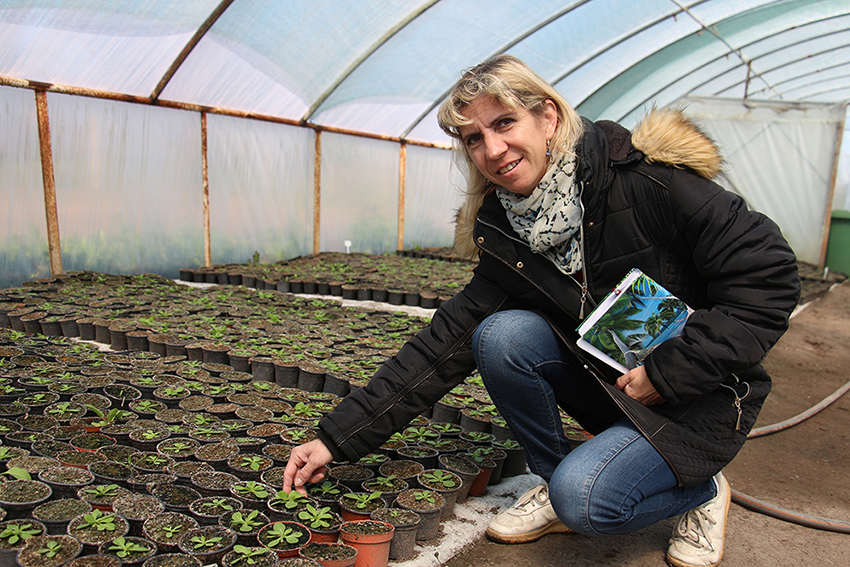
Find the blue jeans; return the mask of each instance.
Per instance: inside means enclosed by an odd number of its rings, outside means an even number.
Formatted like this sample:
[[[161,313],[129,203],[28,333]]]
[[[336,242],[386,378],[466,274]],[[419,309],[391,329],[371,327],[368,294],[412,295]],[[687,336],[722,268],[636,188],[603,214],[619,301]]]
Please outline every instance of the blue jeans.
[[[710,500],[717,492],[711,480],[695,487],[679,488],[670,466],[615,405],[569,350],[563,347],[546,321],[531,311],[514,310],[496,313],[483,321],[473,336],[473,352],[481,375],[495,405],[524,449],[530,469],[549,483],[550,500],[559,518],[570,528],[585,535],[613,535],[633,532],[666,518],[682,514]],[[558,409],[559,405],[570,415],[598,434],[572,450],[565,437]]]

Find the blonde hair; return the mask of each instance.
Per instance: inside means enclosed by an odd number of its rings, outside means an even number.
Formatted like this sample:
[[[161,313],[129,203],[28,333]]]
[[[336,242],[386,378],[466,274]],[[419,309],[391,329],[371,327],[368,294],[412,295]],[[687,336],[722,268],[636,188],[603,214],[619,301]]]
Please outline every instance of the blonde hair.
[[[482,96],[489,96],[498,103],[511,108],[523,108],[536,115],[542,114],[545,101],[550,99],[557,109],[558,125],[549,145],[555,161],[561,154],[573,154],[576,143],[583,133],[583,124],[578,114],[554,88],[540,77],[518,58],[508,55],[499,55],[463,72],[461,77],[439,109],[437,118],[440,126],[454,141],[455,150],[467,167],[467,192],[471,195],[484,195],[490,191],[488,181],[473,163],[465,147],[460,141],[459,128],[472,122],[461,114],[470,103]]]

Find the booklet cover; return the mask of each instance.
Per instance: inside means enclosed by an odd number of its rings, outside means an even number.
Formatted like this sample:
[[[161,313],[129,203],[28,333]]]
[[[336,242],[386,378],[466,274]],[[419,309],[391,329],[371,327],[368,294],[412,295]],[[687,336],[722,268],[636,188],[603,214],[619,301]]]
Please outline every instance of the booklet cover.
[[[683,302],[651,278],[635,268],[606,296],[577,329],[580,338],[577,342],[578,346],[623,373],[642,364],[651,351],[665,340],[680,334],[692,310]]]

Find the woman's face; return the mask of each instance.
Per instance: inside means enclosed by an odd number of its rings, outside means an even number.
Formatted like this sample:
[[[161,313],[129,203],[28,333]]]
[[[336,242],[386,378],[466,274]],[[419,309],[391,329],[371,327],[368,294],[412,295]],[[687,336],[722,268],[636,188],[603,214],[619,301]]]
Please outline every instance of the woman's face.
[[[557,123],[557,110],[551,99],[545,102],[541,113],[535,114],[521,107],[514,109],[504,106],[488,96],[482,96],[470,103],[463,112],[463,116],[472,121],[470,125],[461,126],[459,130],[461,140],[474,164],[489,181],[514,193],[525,196],[530,195],[542,179],[549,164],[549,158],[546,154],[547,142],[554,134]]]

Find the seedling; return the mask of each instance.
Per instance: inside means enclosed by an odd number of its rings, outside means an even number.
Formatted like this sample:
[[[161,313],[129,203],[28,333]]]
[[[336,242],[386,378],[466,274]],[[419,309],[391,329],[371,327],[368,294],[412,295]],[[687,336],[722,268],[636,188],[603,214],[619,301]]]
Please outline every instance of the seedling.
[[[162,435],[162,432],[159,430],[152,429],[148,429],[140,433],[142,437],[147,440],[153,440]]]
[[[155,411],[161,407],[161,405],[154,401],[150,400],[140,400],[132,404],[132,408],[142,412],[151,412]]]
[[[359,461],[359,463],[364,465],[382,463],[389,459],[386,455],[378,453],[371,453],[362,457]]]
[[[171,452],[176,454],[181,452],[192,448],[192,445],[184,442],[177,441],[161,448],[160,451]]]
[[[390,475],[386,477],[382,476],[371,479],[368,483],[373,486],[380,488],[384,488],[390,490],[395,486],[395,482],[399,479],[396,475]]]
[[[307,430],[292,430],[287,433],[287,437],[292,441],[301,442],[305,440],[307,436]]]
[[[339,487],[335,484],[329,481],[325,481],[320,484],[315,486],[310,489],[310,492],[322,496],[339,496],[342,492]],[[290,494],[296,491],[292,491],[288,494]]]
[[[321,413],[313,409],[304,402],[298,402],[295,407],[291,410],[291,414],[296,415],[302,418],[317,418],[321,416]]]
[[[412,427],[403,432],[403,438],[407,441],[416,443],[415,442],[428,439],[436,439],[439,437],[439,433],[426,427]]]
[[[369,506],[371,502],[380,499],[382,494],[379,490],[374,492],[366,493],[352,493],[344,494],[342,498],[346,500],[346,503],[350,508],[365,509]]]
[[[178,386],[171,387],[165,388],[160,392],[165,397],[178,397],[182,395],[187,392],[186,387]]]
[[[421,477],[431,484],[438,484],[446,489],[450,489],[456,487],[457,483],[451,473],[441,470],[433,470],[435,471],[423,473]]]
[[[269,503],[273,506],[282,506],[287,509],[294,509],[303,503],[308,501],[307,497],[299,492],[293,490],[287,493],[281,489]]]
[[[247,533],[253,531],[265,523],[256,519],[260,511],[254,510],[245,515],[240,511],[233,513],[231,517],[231,524],[241,532]]]
[[[252,470],[258,470],[266,464],[266,462],[263,457],[257,456],[243,456],[240,462],[240,466],[243,468],[249,468]]]
[[[248,497],[253,497],[257,499],[263,499],[268,498],[269,494],[267,489],[263,485],[253,481],[247,481],[245,482],[234,486],[232,490],[242,495]]]
[[[94,500],[100,502],[105,498],[114,497],[118,495],[117,488],[119,487],[115,484],[111,484],[105,485],[94,486],[84,489],[84,493],[90,496]]]
[[[261,548],[253,549],[240,545],[234,545],[233,551],[237,554],[236,558],[232,560],[233,564],[244,562],[249,565],[256,563],[254,557],[258,557],[267,553],[267,550]]]
[[[199,425],[200,426],[209,424],[213,423],[217,420],[212,417],[199,414],[194,416],[194,421],[195,425]]]
[[[164,532],[167,539],[171,539],[172,538],[184,529],[183,526],[178,525],[176,526],[164,526],[160,529]]]
[[[415,501],[422,502],[435,503],[436,501],[432,492],[428,490],[419,490],[414,493]]]
[[[222,540],[222,537],[217,536],[209,537],[201,535],[190,538],[190,542],[193,544],[194,549],[198,550],[206,548],[212,548],[219,544]]]
[[[92,425],[96,427],[101,427],[109,425],[113,423],[123,415],[123,410],[116,408],[111,409],[106,415],[98,408],[90,404],[86,404],[86,408],[97,415],[100,419],[93,422]]]
[[[293,527],[280,523],[274,523],[266,533],[269,538],[267,545],[268,547],[273,548],[286,543],[292,545],[296,544],[303,535],[301,531],[296,531]]]
[[[330,520],[334,519],[330,511],[330,507],[326,507],[316,508],[308,504],[305,509],[298,514],[299,519],[304,520],[310,528],[317,529],[330,527]]]
[[[64,402],[55,405],[47,410],[47,413],[57,415],[62,415],[62,416],[74,414],[78,414],[82,411],[79,407],[73,406],[68,402]],[[66,385],[61,385],[60,388],[61,390],[61,386],[68,386]]]
[[[126,539],[123,537],[119,537],[112,541],[112,544],[109,548],[110,551],[115,551],[116,556],[120,558],[128,557],[133,553],[145,553],[151,550],[151,548]]]
[[[41,554],[48,558],[52,558],[58,554],[61,550],[61,544],[56,541],[47,541],[44,547],[37,550],[37,553]]]
[[[0,534],[0,538],[6,541],[11,546],[13,546],[20,541],[22,541],[34,536],[41,535],[43,531],[41,528],[30,523],[23,524],[8,524]]]
[[[1,474],[6,474],[13,477],[18,480],[32,480],[31,474],[27,470],[20,467],[10,467],[7,471]],[[5,447],[1,448],[5,450]]]
[[[154,455],[149,455],[138,461],[140,465],[150,465],[155,467],[159,467],[169,461],[165,458]]]
[[[78,529],[83,529],[92,528],[98,531],[114,531],[116,528],[115,521],[116,517],[112,514],[105,514],[100,510],[96,509],[89,513],[83,515],[84,523],[78,526]]]
[[[491,434],[484,432],[476,431],[472,431],[467,433],[469,438],[474,441],[487,441],[493,438]]]
[[[218,499],[212,499],[209,504],[213,507],[221,509],[227,511],[232,511],[234,507],[227,503],[227,500],[223,498]]]

